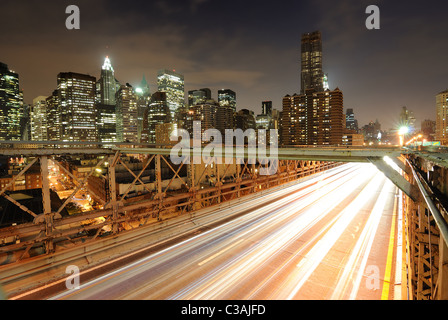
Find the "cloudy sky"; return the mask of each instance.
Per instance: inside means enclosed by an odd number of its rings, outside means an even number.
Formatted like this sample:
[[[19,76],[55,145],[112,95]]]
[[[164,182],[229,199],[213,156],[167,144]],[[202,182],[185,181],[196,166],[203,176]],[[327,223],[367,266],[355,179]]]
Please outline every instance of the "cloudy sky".
[[[186,90],[210,87],[215,99],[219,88],[230,88],[237,92],[237,109],[247,108],[261,114],[261,101],[272,100],[275,108],[280,109],[283,95],[300,92],[300,40],[303,33],[321,30],[323,38],[324,72],[329,74],[331,90],[338,87],[344,92],[344,108],[353,108],[361,125],[378,119],[386,130],[395,126],[402,106],[406,106],[415,113],[418,122],[428,118],[435,120],[435,95],[448,88],[448,1],[380,0],[373,1],[355,0],[255,0],[130,0],[126,1],[104,0],[0,0],[0,61],[19,73],[27,104],[36,96],[49,95],[55,89],[57,73],[69,71],[84,73],[99,77],[100,69],[106,55],[110,56],[118,81],[138,85],[144,74],[155,92],[157,70],[167,68],[184,74]],[[365,26],[367,5],[376,4],[381,11],[381,30],[368,30]],[[76,4],[81,11],[81,30],[66,30],[66,6]]]

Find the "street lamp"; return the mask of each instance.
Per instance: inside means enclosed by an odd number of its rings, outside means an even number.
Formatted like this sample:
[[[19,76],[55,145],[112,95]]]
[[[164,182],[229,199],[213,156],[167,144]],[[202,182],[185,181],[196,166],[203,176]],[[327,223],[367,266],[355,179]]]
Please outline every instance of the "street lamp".
[[[405,126],[404,126],[400,127],[400,128],[398,132],[400,140],[400,146],[403,146],[404,144],[404,136],[408,134],[409,132],[409,127]]]

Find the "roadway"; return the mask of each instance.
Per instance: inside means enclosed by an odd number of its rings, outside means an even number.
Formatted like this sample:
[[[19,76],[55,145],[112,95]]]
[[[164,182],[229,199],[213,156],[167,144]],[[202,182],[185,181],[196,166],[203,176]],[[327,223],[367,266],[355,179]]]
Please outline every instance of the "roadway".
[[[171,245],[157,252],[84,283],[81,276],[80,289],[62,292],[50,299],[111,300],[133,299],[170,300],[275,300],[299,299],[303,300],[394,299],[396,279],[400,250],[398,250],[399,190],[371,164],[346,164],[307,181],[279,191],[277,199],[266,204],[260,198],[260,206],[235,219]],[[247,211],[244,203],[233,206],[232,210]]]

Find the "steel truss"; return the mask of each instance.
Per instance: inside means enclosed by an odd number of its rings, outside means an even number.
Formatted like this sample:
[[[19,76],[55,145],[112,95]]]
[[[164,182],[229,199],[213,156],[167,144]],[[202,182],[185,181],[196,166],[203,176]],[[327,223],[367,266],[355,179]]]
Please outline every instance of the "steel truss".
[[[407,178],[411,184],[420,188],[420,196],[415,201],[408,197],[403,197],[403,244],[406,259],[405,264],[404,277],[407,287],[407,298],[411,300],[448,300],[448,262],[447,239],[447,221],[448,215],[444,205],[445,197],[435,187],[440,181],[440,177],[446,174],[446,168],[434,167],[421,158],[412,157],[407,163]]]
[[[0,229],[0,265],[7,265],[22,262],[37,256],[50,255],[81,245],[87,244],[153,223],[181,215],[190,214],[199,209],[212,206],[290,182],[337,166],[342,163],[306,160],[278,160],[277,172],[273,175],[267,176],[260,175],[260,169],[267,165],[264,160],[251,165],[247,159],[242,160],[241,164],[216,164],[215,178],[207,180],[207,184],[201,183],[207,175],[208,164],[196,165],[182,164],[177,167],[170,162],[169,156],[162,153],[152,153],[148,150],[140,154],[135,149],[129,154],[125,149],[113,152],[93,150],[98,162],[83,179],[76,178],[58,159],[60,155],[66,154],[67,150],[54,150],[40,154],[29,155],[29,163],[10,184],[25,173],[32,165],[39,163],[42,177],[42,197],[44,212],[40,214],[33,212],[7,195],[6,191],[9,185],[0,190],[0,194],[35,218],[33,222]],[[58,209],[51,208],[48,163],[50,159],[74,182],[75,189]],[[102,209],[64,217],[60,216],[64,209],[81,188],[85,188],[102,204]],[[107,174],[101,176],[105,181],[108,196],[104,199],[97,195],[87,182],[97,168],[107,166]],[[119,165],[123,166],[133,177],[133,181],[123,194],[118,194],[115,169]],[[130,155],[143,159],[143,167],[137,175],[132,171],[124,159]],[[150,167],[155,169],[154,188],[143,182],[142,175]],[[142,185],[146,193],[140,198],[129,198],[130,190],[138,184]],[[169,169],[171,179],[162,181],[162,166]],[[180,181],[183,188],[177,191],[169,189],[175,180]],[[188,177],[181,177],[179,173],[187,165]],[[79,150],[70,150],[70,154],[80,154]],[[82,150],[82,154],[89,153],[88,149]]]

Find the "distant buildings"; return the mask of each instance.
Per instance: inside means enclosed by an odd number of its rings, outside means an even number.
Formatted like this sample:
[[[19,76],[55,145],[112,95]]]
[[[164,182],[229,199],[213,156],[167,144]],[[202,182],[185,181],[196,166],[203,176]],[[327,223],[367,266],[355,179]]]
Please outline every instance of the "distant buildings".
[[[402,126],[408,127],[410,135],[416,131],[415,122],[416,124],[416,118],[414,117],[414,113],[408,109],[407,108],[406,106],[403,106],[401,111],[400,114],[399,123],[400,127],[404,127]]]
[[[436,140],[441,142],[442,145],[448,145],[448,90],[436,94]]]
[[[21,123],[23,103],[23,93],[20,89],[19,82],[19,75],[13,71],[10,70],[6,64],[0,62],[0,140],[21,140]]]

